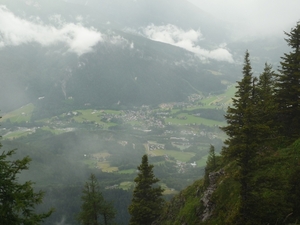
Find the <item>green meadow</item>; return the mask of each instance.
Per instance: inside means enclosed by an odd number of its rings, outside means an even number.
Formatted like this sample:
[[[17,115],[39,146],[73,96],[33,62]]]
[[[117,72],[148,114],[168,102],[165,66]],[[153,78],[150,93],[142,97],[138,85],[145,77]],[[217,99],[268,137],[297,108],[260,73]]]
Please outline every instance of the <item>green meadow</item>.
[[[30,121],[32,114],[32,113],[34,109],[34,105],[32,103],[25,105],[20,108],[6,114],[2,117],[2,121],[5,121],[9,119],[11,122],[16,123]]]
[[[196,163],[198,167],[202,167],[206,166],[207,159],[208,155],[204,156],[200,159],[201,160],[196,161]]]
[[[134,186],[134,182],[131,182],[127,181],[125,182],[121,182],[119,186],[121,189],[125,190],[129,190],[133,188]]]
[[[30,129],[22,129],[12,132],[8,133],[2,137],[4,138],[2,139],[15,139],[20,137],[25,136],[34,132],[34,130]]]
[[[177,125],[184,125],[195,124],[199,125],[202,124],[208,126],[223,126],[227,123],[223,122],[217,121],[203,118],[191,115],[190,115],[187,113],[181,113],[177,115],[176,118],[166,118],[165,121],[166,124]]]
[[[174,188],[170,188],[164,183],[162,183],[161,186],[164,190],[163,193],[163,195],[177,194],[179,192],[173,189]]]
[[[118,171],[118,167],[111,167],[109,163],[110,162],[97,162],[97,168],[101,169],[103,172],[107,172],[111,173],[112,172],[116,172]]]
[[[136,169],[129,169],[125,170],[122,170],[118,171],[118,173],[123,174],[132,174],[136,172]]]
[[[158,150],[147,151],[148,154],[155,156],[161,156],[166,155],[174,157],[177,160],[184,162],[186,162],[192,158],[195,154],[196,153],[180,151],[171,150],[167,150],[157,149]]]
[[[87,109],[85,110],[80,110],[74,111],[78,114],[76,115],[72,115],[74,120],[75,121],[79,123],[88,122],[94,122],[99,125],[101,125],[105,128],[108,128],[117,124],[113,123],[100,121],[103,117],[103,116],[111,114],[112,115],[117,115],[122,113],[120,111],[110,110],[99,110]]]
[[[237,89],[236,89],[235,85],[230,85],[232,86],[229,86],[225,93],[223,93],[219,95],[213,95],[202,100],[201,99],[202,107],[200,108],[217,108],[221,106],[225,107],[226,109],[232,102],[232,97],[234,97],[234,95]]]

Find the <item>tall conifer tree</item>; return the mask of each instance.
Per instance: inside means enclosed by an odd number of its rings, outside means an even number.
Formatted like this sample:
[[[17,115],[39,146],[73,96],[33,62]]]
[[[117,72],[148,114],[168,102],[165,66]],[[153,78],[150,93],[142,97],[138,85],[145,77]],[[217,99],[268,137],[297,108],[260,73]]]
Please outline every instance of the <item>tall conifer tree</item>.
[[[256,92],[255,99],[255,105],[256,103],[255,112],[257,121],[256,122],[260,127],[259,139],[261,144],[259,152],[260,154],[264,154],[271,150],[277,135],[277,130],[275,122],[275,118],[277,113],[277,106],[274,99],[275,72],[272,70],[272,66],[266,63],[265,62],[265,67],[263,73],[259,77],[255,92]]]
[[[236,95],[232,100],[233,102],[232,107],[229,107],[225,116],[228,126],[220,128],[228,135],[228,139],[224,141],[226,145],[222,151],[223,156],[229,161],[236,161],[239,169],[238,181],[240,184],[240,199],[239,214],[237,220],[237,224],[245,225],[248,224],[252,224],[251,213],[251,207],[253,206],[252,195],[253,185],[251,184],[253,171],[255,167],[255,158],[260,144],[262,140],[259,136],[262,132],[262,127],[258,120],[256,111],[257,93],[256,83],[257,79],[252,77],[252,70],[248,50],[245,55],[243,70],[243,76],[242,81],[238,82]]]
[[[228,125],[221,128],[228,136],[228,139],[225,141],[226,147],[223,148],[222,153],[225,158],[231,160],[236,160],[241,164],[242,156],[245,152],[244,147],[242,149],[241,146],[245,144],[241,142],[241,138],[245,138],[245,129],[248,124],[249,126],[250,114],[249,110],[253,105],[253,86],[252,68],[250,62],[248,50],[245,55],[243,70],[243,76],[242,80],[238,82],[237,89],[235,96],[232,100],[232,106],[228,107],[227,112],[225,116]]]
[[[133,193],[133,197],[131,205],[129,207],[129,213],[131,214],[130,225],[151,225],[154,220],[158,218],[161,213],[164,201],[162,198],[162,194],[163,190],[160,186],[154,187],[152,186],[160,180],[153,175],[153,165],[148,165],[148,158],[146,154],[142,158],[142,162],[140,166],[138,166],[139,173],[135,180],[136,185]]]
[[[278,104],[278,118],[277,122],[280,126],[279,130],[285,140],[288,140],[289,144],[295,140],[300,137],[300,74],[300,20],[295,27],[291,29],[290,33],[284,32],[287,36],[286,40],[287,44],[291,47],[291,51],[289,53],[285,53],[283,57],[281,57],[282,61],[281,62],[280,75],[278,75],[276,85],[276,101]]]
[[[39,214],[35,212],[35,205],[42,203],[42,201],[44,194],[43,192],[35,192],[33,188],[33,184],[30,180],[22,184],[18,182],[18,178],[20,171],[28,169],[28,165],[31,160],[29,157],[13,161],[9,161],[7,158],[12,156],[15,152],[14,150],[6,152],[2,152],[0,155],[0,224],[7,225],[15,225],[24,224],[37,225],[41,224],[46,218],[50,216],[53,211],[52,209],[48,212]],[[0,147],[2,146],[0,142]]]
[[[81,211],[78,215],[77,219],[81,224],[86,225],[98,225],[102,224],[101,221],[103,221],[105,225],[111,224],[112,221],[115,216],[115,212],[112,205],[104,200],[99,184],[95,175],[91,173],[91,175],[88,182],[86,182],[82,192],[83,192],[81,199],[82,199]]]
[[[208,158],[206,164],[207,162],[207,166],[209,171],[214,171],[212,170],[216,169],[216,160],[215,151],[215,147],[212,145],[210,145],[209,153]]]

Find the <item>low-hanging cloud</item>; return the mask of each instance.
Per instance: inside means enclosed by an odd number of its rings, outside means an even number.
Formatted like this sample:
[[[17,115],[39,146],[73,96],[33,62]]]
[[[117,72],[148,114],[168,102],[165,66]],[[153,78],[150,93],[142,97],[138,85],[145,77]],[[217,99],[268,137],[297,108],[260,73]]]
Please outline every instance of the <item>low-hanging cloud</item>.
[[[156,26],[152,24],[142,29],[143,35],[152,40],[170,44],[187,50],[194,53],[202,59],[212,59],[220,61],[234,62],[231,53],[227,49],[223,47],[219,47],[213,50],[207,50],[202,48],[197,44],[203,37],[200,31],[193,30],[193,29],[186,31],[183,30],[174,25],[170,24],[162,26]]]
[[[69,23],[62,24],[59,28],[53,26],[45,25],[40,22],[33,22],[20,18],[16,16],[4,6],[0,6],[0,47],[8,46],[11,45],[15,46],[28,43],[35,42],[40,44],[43,46],[49,46],[54,45],[60,43],[65,43],[68,48],[68,51],[81,55],[91,51],[93,47],[99,42],[103,42],[103,35],[99,32],[93,28],[86,28],[79,24]]]

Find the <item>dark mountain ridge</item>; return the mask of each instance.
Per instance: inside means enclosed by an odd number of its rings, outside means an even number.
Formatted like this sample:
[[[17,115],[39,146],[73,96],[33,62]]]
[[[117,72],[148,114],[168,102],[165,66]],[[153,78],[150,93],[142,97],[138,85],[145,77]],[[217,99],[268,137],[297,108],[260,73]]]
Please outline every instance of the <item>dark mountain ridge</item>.
[[[123,1],[119,0],[107,1],[50,1],[43,0],[39,1],[3,2],[9,11],[22,18],[31,22],[36,16],[42,25],[49,25],[60,28],[61,24],[73,24],[78,16],[83,20],[75,22],[87,27],[94,27],[107,41],[100,42],[89,52],[79,56],[69,51],[69,46],[65,43],[57,43],[46,47],[34,42],[13,46],[5,46],[0,49],[0,81],[6,84],[1,90],[2,96],[11,96],[0,101],[0,109],[5,112],[19,107],[30,102],[34,102],[38,110],[52,114],[65,109],[80,108],[87,106],[99,108],[104,107],[128,107],[145,104],[152,105],[165,102],[182,101],[194,93],[206,95],[210,93],[220,93],[226,89],[226,85],[236,81],[239,74],[238,67],[240,55],[245,51],[241,42],[230,42],[228,35],[228,26],[202,11],[186,1],[181,0],[171,1],[167,0],[159,1]],[[194,45],[200,45],[202,50],[209,52],[217,48],[222,43],[228,41],[235,62],[218,61],[210,58],[203,59],[203,57],[179,47],[169,44],[151,40],[142,33],[142,29],[152,24],[158,26],[165,26],[171,24],[186,31],[192,28],[195,32],[200,29],[202,36]],[[60,15],[61,22],[53,23],[53,15]],[[274,62],[278,61],[275,56],[277,50],[269,52]],[[258,57],[267,51],[260,48],[254,57]],[[112,41],[119,41],[119,44],[113,44]]]
[[[150,105],[173,101],[183,101],[192,93],[205,94],[225,90],[226,86],[220,82],[224,80],[233,80],[234,75],[228,70],[235,67],[226,62],[215,63],[214,60],[204,63],[195,54],[175,46],[150,40],[140,34],[122,31],[122,29],[130,28],[139,29],[152,23],[159,24],[167,24],[171,23],[187,29],[205,27],[215,31],[216,23],[212,21],[208,15],[193,7],[187,2],[178,0],[176,4],[182,5],[181,10],[170,1],[116,1],[90,1],[85,5],[86,1],[69,2],[59,1],[54,2],[42,1],[36,2],[39,6],[27,5],[23,2],[16,5],[14,1],[6,3],[8,9],[26,19],[21,9],[26,6],[26,14],[37,16],[46,23],[53,13],[61,14],[63,19],[73,21],[77,14],[87,18],[88,26],[94,26],[109,38],[120,38],[121,45],[99,42],[92,52],[78,56],[72,53],[68,53],[67,46],[58,43],[49,47],[43,47],[35,43],[31,43],[15,46],[8,46],[1,48],[1,74],[0,79],[7,84],[1,91],[2,96],[11,96],[11,98],[1,100],[0,107],[3,111],[8,111],[33,101],[42,111],[54,111],[66,107],[78,108],[88,105],[94,107],[130,106],[146,104]],[[219,35],[211,35],[207,32],[210,38],[200,41],[205,46],[212,46],[213,38]],[[211,75],[211,71],[218,71],[220,67],[224,68],[222,74],[229,77]],[[142,16],[141,11],[146,7],[148,14]],[[66,104],[66,99],[73,99]],[[183,15],[188,15],[183,19]],[[39,101],[39,97],[44,99]],[[109,25],[105,24],[110,21]]]

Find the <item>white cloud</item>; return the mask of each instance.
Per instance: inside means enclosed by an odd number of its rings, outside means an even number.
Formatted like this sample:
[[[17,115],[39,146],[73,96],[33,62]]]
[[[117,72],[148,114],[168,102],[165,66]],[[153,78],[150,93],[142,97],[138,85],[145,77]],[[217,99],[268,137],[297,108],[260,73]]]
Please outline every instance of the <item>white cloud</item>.
[[[254,37],[260,37],[264,36],[267,37],[276,35],[281,37],[283,35],[283,31],[289,31],[291,27],[295,26],[297,21],[300,19],[299,13],[300,5],[300,0],[250,0],[208,0],[186,0],[197,6],[201,9],[206,11],[221,20],[229,21],[235,24],[233,36],[244,39],[245,36]]]
[[[86,28],[79,24],[69,23],[64,23],[58,28],[52,26],[48,26],[37,22],[33,22],[17,17],[4,6],[0,6],[0,47],[11,45],[17,46],[18,45],[34,42],[41,44],[43,46],[47,46],[54,45],[58,43],[65,43],[68,47],[68,51],[81,55],[91,51],[93,47],[99,42],[103,42],[103,35],[99,32],[93,28]]]
[[[219,47],[213,50],[207,50],[200,47],[198,43],[203,37],[199,29],[198,31],[192,29],[187,31],[182,30],[174,25],[170,24],[162,26],[156,26],[152,24],[142,29],[143,35],[152,40],[170,44],[187,50],[196,54],[202,59],[207,59],[207,58],[216,60],[220,61],[224,61],[233,62],[233,58],[229,51],[224,47],[227,46],[223,44]]]

